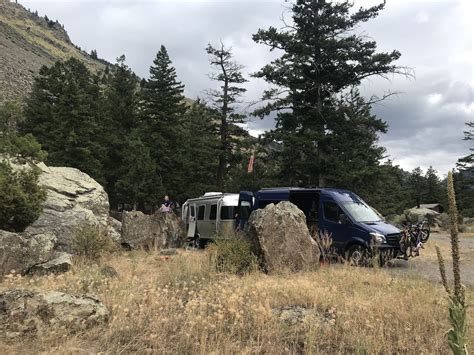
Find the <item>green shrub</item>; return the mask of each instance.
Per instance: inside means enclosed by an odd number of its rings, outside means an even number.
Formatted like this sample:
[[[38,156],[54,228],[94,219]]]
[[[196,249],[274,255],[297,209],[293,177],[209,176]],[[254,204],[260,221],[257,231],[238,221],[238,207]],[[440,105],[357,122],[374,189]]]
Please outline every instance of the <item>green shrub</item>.
[[[15,232],[20,232],[37,219],[42,211],[42,204],[46,197],[46,193],[42,188],[38,186],[39,169],[35,168],[14,171],[8,162],[0,161],[0,229]]]
[[[210,262],[217,272],[227,273],[241,275],[247,274],[258,269],[258,260],[253,252],[251,243],[238,233],[227,238],[219,238],[206,249],[209,254]]]
[[[87,226],[79,229],[75,234],[72,241],[73,254],[85,257],[89,259],[96,260],[105,253],[109,253],[115,250],[116,245],[103,229]]]

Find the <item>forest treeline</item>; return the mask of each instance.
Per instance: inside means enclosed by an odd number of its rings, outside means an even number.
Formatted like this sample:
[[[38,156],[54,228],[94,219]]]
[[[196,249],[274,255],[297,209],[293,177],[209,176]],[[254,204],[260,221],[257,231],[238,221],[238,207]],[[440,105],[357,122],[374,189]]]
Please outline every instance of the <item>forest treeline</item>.
[[[234,61],[232,50],[221,44],[203,49],[210,59],[210,77],[218,83],[217,89],[209,90],[205,98],[190,100],[183,96],[184,85],[179,79],[166,48],[162,45],[150,66],[149,76],[140,80],[127,65],[123,55],[103,72],[92,72],[79,60],[72,58],[41,69],[30,94],[23,102],[6,102],[0,109],[1,148],[5,153],[12,149],[12,141],[20,137],[36,148],[35,141],[40,143],[48,165],[76,167],[102,183],[109,195],[112,209],[124,203],[141,205],[158,203],[166,193],[179,202],[207,191],[227,191],[252,190],[272,186],[320,186],[346,188],[355,192],[384,214],[398,213],[419,203],[445,202],[445,187],[438,174],[431,166],[425,173],[419,168],[407,173],[388,159],[385,148],[378,144],[378,137],[389,129],[387,123],[372,112],[373,102],[384,98],[364,98],[357,89],[365,78],[390,75],[410,75],[410,70],[395,64],[400,55],[398,51],[378,52],[376,43],[353,32],[355,27],[377,16],[384,5],[354,11],[350,2],[306,1],[292,5],[292,27],[259,29],[253,38],[256,43],[280,52],[281,56],[251,75],[269,82],[270,89],[263,93],[262,102],[250,116],[243,116],[239,99],[244,92],[247,79],[240,64]],[[456,176],[460,211],[466,215],[474,215],[472,154],[461,159]],[[259,119],[268,115],[275,116],[275,128],[256,139],[238,125],[248,119]],[[247,166],[252,154],[255,158],[252,171],[248,173]],[[466,139],[473,139],[471,130],[466,132]]]

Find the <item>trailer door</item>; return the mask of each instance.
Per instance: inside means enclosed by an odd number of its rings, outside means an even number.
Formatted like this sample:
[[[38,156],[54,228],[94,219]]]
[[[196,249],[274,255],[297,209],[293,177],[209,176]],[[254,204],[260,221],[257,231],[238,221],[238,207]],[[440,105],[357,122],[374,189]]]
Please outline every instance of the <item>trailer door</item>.
[[[236,225],[238,229],[243,229],[248,220],[248,219],[253,208],[254,200],[254,196],[252,192],[248,191],[241,191],[239,194],[239,199],[236,217]]]
[[[196,207],[195,203],[190,203],[189,205],[188,212],[188,216],[187,220],[188,222],[187,237],[190,238],[194,238],[196,231]]]

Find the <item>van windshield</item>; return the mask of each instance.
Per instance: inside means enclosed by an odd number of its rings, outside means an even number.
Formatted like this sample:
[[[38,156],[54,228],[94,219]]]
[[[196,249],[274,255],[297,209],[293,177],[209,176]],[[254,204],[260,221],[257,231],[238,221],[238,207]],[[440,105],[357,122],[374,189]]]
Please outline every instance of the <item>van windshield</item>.
[[[345,208],[355,222],[374,222],[381,221],[380,217],[373,209],[366,205],[362,203],[352,202],[343,203]]]

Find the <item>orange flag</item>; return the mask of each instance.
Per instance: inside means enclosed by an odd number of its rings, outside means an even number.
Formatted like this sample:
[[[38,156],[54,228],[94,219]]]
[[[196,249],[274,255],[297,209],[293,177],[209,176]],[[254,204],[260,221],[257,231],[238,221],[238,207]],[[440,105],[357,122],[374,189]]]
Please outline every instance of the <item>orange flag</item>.
[[[253,172],[255,157],[255,149],[252,153],[251,157],[250,157],[248,165],[247,170],[248,173],[252,173]]]

